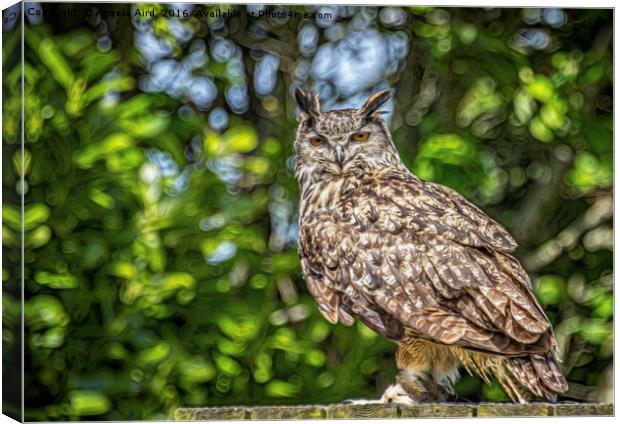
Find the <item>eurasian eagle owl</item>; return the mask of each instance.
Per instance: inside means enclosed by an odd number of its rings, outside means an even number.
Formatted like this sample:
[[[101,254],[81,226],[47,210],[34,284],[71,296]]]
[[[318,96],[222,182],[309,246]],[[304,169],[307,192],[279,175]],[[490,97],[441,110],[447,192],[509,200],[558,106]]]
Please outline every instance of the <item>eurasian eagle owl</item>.
[[[353,324],[355,317],[380,335],[397,342],[396,363],[399,371],[395,385],[388,388],[382,399],[387,402],[421,402],[441,399],[451,392],[460,366],[488,381],[495,376],[513,401],[525,402],[533,395],[554,400],[557,394],[567,390],[567,383],[559,367],[553,329],[533,293],[529,277],[512,254],[517,245],[506,230],[456,192],[444,186],[423,181],[409,172],[402,162],[378,108],[389,99],[391,91],[384,91],[371,96],[361,108],[321,112],[317,95],[297,90],[295,94],[301,111],[295,143],[296,164],[295,173],[301,187],[299,251],[307,285],[324,317],[332,323]]]

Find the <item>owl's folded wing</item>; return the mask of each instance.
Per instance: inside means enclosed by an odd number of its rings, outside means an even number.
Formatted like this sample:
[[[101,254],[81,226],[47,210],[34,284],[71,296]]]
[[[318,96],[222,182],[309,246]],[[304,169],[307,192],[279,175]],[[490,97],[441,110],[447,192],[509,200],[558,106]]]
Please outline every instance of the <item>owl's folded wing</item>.
[[[460,228],[468,232],[470,236],[474,235],[474,241],[473,245],[486,244],[497,250],[505,252],[511,252],[516,249],[517,244],[509,233],[499,224],[490,218],[482,211],[477,207],[465,199],[462,195],[448,187],[438,184],[426,182],[422,186],[424,190],[428,192],[431,196],[425,197],[426,201],[435,202],[439,199],[449,205],[445,223],[446,227]]]
[[[554,342],[550,324],[531,292],[527,283],[520,281],[527,276],[516,260],[503,252],[462,243],[435,231],[387,231],[379,225],[371,226],[342,221],[337,214],[323,213],[301,227],[300,246],[303,270],[308,278],[309,289],[316,299],[323,314],[332,322],[352,323],[352,316],[356,316],[380,333],[386,335],[389,326],[396,327],[391,318],[417,336],[450,345],[456,345],[488,352],[508,355],[549,351]]]

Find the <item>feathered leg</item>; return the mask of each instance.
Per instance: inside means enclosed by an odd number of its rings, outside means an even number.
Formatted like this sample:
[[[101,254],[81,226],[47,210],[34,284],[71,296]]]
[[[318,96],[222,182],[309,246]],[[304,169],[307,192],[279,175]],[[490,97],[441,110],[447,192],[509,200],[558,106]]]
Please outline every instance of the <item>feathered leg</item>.
[[[413,402],[428,402],[445,400],[447,395],[453,393],[452,384],[458,376],[458,361],[444,347],[424,341],[407,339],[401,342],[396,354],[396,364],[399,370],[397,378],[397,384],[388,388],[383,398],[389,402],[392,398],[402,398],[401,393],[406,393]],[[390,393],[397,394],[391,397]]]
[[[566,381],[558,365],[557,361],[551,354],[516,356],[511,357],[478,353],[456,348],[451,350],[469,373],[480,376],[488,384],[492,375],[496,378],[513,402],[527,403],[533,395],[540,398],[545,398],[551,401],[555,401],[558,393],[562,393],[568,389]]]

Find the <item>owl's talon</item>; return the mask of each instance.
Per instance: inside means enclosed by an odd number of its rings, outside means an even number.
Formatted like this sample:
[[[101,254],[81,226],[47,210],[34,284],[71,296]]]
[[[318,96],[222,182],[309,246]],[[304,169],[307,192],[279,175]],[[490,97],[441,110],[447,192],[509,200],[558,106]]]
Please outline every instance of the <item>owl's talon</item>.
[[[408,405],[413,405],[417,402],[404,390],[400,384],[395,384],[388,387],[384,393],[380,400],[383,403],[392,404],[392,403]]]

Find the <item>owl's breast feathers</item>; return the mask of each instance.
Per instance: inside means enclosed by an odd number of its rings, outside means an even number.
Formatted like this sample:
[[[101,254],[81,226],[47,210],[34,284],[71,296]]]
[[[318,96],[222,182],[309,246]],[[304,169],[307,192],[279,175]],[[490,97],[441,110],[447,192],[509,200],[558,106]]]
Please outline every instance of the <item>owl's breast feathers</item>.
[[[533,295],[529,278],[518,262],[510,254],[516,247],[516,243],[504,229],[457,193],[446,187],[422,181],[410,174],[399,170],[386,170],[358,178],[326,183],[324,187],[318,185],[305,192],[301,201],[299,243],[303,269],[309,290],[317,301],[320,311],[330,322],[351,325],[356,317],[383,336],[397,340],[408,334],[439,343],[500,355],[517,355],[552,352],[555,347],[555,339],[549,322]]]

